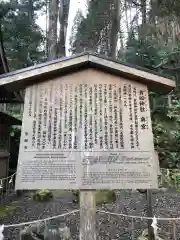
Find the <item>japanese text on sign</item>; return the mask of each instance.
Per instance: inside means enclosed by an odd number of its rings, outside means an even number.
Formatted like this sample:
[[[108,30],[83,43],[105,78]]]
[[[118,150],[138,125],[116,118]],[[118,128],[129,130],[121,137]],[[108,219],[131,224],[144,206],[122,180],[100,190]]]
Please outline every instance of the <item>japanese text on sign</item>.
[[[142,175],[142,169],[138,170],[138,167],[146,165],[142,161],[143,157],[148,153],[148,165],[155,166],[151,164],[153,153],[153,141],[147,89],[144,85],[126,80],[109,82],[103,83],[103,81],[98,82],[96,81],[89,83],[83,81],[69,82],[58,79],[28,87],[26,90],[25,105],[18,167],[20,168],[20,173],[17,182],[18,187],[23,187],[27,181],[30,188],[32,180],[27,180],[27,172],[31,165],[31,170],[37,172],[39,182],[53,179],[60,180],[64,179],[64,186],[68,186],[65,182],[70,181],[70,188],[80,188],[84,186],[88,187],[82,180],[85,173],[80,152],[84,152],[92,154],[93,151],[97,151],[96,156],[109,156],[113,152],[120,152],[131,157],[133,155],[141,156],[142,159],[134,165],[134,173],[138,176]],[[121,177],[126,175],[125,179],[131,182],[128,171],[122,163],[109,166],[114,171],[120,166],[121,171],[114,178],[113,183],[105,172],[110,171],[102,167],[102,163],[96,165],[105,171],[102,175],[102,180],[98,183],[94,180],[89,187],[105,187],[112,185],[126,186]],[[140,178],[147,178],[146,188],[152,186],[152,176],[150,172],[145,176]],[[79,144],[78,135],[79,128],[83,130],[83,144]],[[94,177],[95,168],[89,168],[90,174]],[[44,175],[39,179],[41,170]],[[42,164],[48,170],[42,170]],[[68,171],[68,177],[63,176]],[[43,157],[38,155],[39,153],[43,153]],[[54,167],[57,171],[52,172]],[[63,158],[61,153],[65,154]],[[51,161],[51,167],[48,165]]]

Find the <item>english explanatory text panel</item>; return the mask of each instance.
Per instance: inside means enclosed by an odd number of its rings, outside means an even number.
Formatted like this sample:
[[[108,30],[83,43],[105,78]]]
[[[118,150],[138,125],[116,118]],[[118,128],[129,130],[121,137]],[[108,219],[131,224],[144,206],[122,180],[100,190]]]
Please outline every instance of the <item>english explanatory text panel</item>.
[[[111,81],[105,80],[87,82],[80,76],[78,80],[73,80],[73,76],[67,76],[62,79],[61,78],[38,84],[31,86],[26,89],[23,121],[18,164],[18,173],[16,181],[16,189],[88,189],[109,188],[113,189],[117,188],[121,189],[136,188],[153,188],[157,186],[156,166],[153,149],[153,138],[151,124],[147,87],[138,83],[124,79]]]

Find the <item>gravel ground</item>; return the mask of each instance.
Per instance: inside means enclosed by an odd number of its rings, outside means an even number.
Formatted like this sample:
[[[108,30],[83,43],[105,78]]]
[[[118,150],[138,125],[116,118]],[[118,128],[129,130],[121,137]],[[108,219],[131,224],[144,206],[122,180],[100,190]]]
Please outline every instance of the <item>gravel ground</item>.
[[[72,203],[72,196],[71,192],[66,192],[64,195],[53,198],[50,202],[38,203],[33,201],[27,196],[18,199],[18,206],[15,210],[12,216],[10,216],[0,219],[0,224],[12,224],[41,219],[71,211],[79,208],[78,204]],[[116,239],[126,240],[131,239],[131,232],[132,224],[134,224],[135,228],[134,235],[136,240],[140,232],[147,227],[147,221],[139,219],[132,223],[132,220],[128,218],[101,213],[97,213],[97,225],[98,239],[109,240],[118,240]],[[125,214],[130,215],[146,216],[146,198],[144,194],[139,194],[138,192],[124,191],[117,191],[117,199],[116,203],[110,204],[105,204],[98,209],[105,211]],[[156,217],[176,217],[180,216],[180,194],[172,191],[164,193],[159,193],[153,194],[153,210]],[[78,239],[79,231],[79,213],[72,215],[49,221],[47,225],[60,225],[64,223],[71,229],[72,239]],[[161,235],[165,240],[172,239],[172,223],[163,222],[163,225],[159,224],[161,228]],[[4,230],[5,240],[9,239],[13,240],[18,238],[19,228],[9,228]],[[177,240],[180,239],[180,224],[176,222],[177,230]]]

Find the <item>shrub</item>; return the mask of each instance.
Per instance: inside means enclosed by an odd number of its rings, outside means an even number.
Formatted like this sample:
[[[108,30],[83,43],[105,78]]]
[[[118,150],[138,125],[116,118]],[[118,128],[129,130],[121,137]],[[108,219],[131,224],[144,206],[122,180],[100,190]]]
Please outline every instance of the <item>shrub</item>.
[[[111,203],[116,201],[116,195],[114,191],[112,190],[100,190],[96,191],[96,204],[99,205],[107,203]]]
[[[2,205],[0,207],[0,218],[7,217],[5,216],[12,215],[13,211],[17,208],[16,207],[15,205],[4,205],[6,206]]]
[[[95,195],[96,199],[96,204],[99,205],[107,203],[115,202],[116,200],[116,195],[114,191],[110,190],[97,190]],[[74,196],[73,202],[79,202],[79,190],[73,190],[72,192]]]
[[[144,229],[141,234],[138,238],[138,240],[148,240],[148,229]]]
[[[38,191],[33,194],[33,200],[38,201],[46,201],[50,200],[53,196],[53,193],[51,191],[47,190],[40,190]]]

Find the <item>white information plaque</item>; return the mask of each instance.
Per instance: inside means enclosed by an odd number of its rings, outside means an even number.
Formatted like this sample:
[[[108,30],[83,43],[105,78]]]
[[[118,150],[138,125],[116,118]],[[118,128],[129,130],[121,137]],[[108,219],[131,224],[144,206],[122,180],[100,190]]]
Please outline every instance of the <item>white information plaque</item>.
[[[102,79],[98,81],[95,78],[90,81],[84,80],[86,75],[79,73],[79,78],[77,73],[75,81],[71,75],[31,86],[26,89],[23,119],[16,184],[16,189],[100,189],[104,188],[115,189],[157,188],[157,167],[154,155],[153,138],[151,124],[147,86],[123,79],[120,80],[114,77]],[[97,73],[92,72],[92,76]]]

